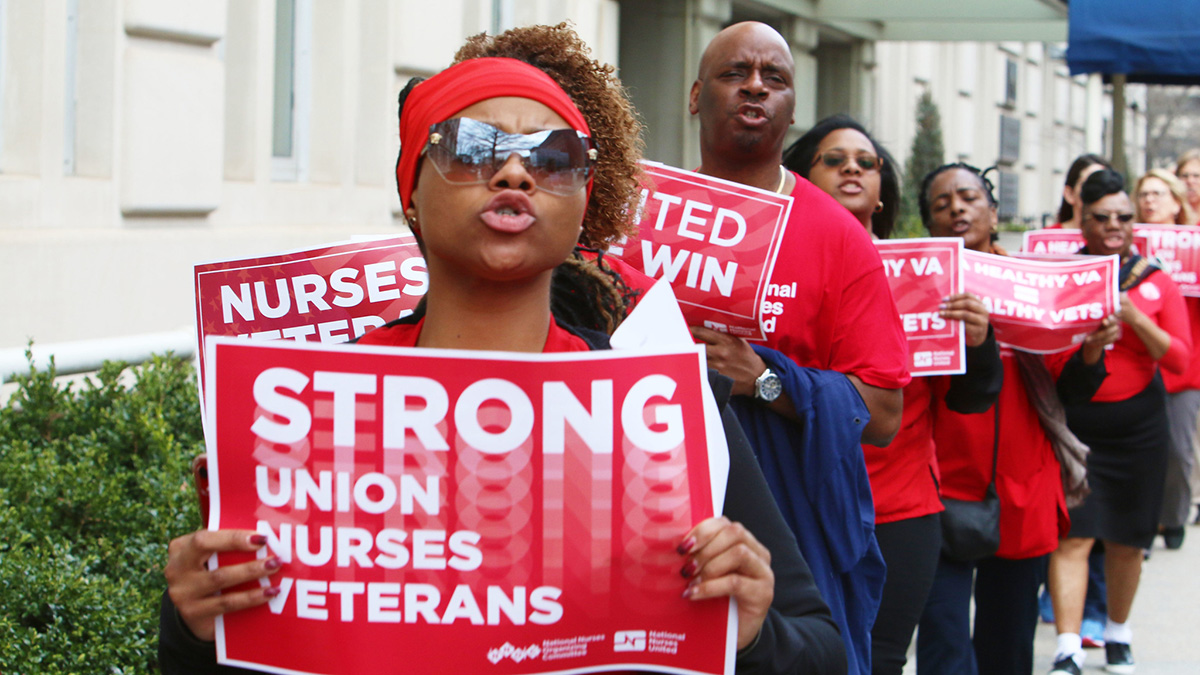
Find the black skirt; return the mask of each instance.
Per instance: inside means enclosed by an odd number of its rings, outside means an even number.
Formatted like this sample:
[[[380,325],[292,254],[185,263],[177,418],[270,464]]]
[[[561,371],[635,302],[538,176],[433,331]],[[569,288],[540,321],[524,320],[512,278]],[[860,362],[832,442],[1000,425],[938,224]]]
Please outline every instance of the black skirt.
[[[1164,386],[1157,373],[1148,386],[1135,396],[1116,402],[1092,402],[1065,406],[1069,427],[1091,450],[1087,464],[1091,493],[1083,503],[1069,512],[1071,520],[1070,537],[1102,539],[1138,548],[1150,548],[1157,530],[1163,494],[1169,440]]]

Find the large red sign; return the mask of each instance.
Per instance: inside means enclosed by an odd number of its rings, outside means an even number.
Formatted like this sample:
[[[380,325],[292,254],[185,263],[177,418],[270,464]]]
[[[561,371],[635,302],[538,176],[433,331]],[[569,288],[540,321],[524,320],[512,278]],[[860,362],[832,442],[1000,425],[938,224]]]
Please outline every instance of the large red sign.
[[[765,340],[760,321],[761,305],[792,204],[791,197],[647,161],[644,168],[654,184],[643,192],[637,219],[639,234],[610,251],[649,277],[668,280],[689,324],[704,326],[747,339]]]
[[[405,236],[361,242],[349,242],[266,256],[203,263],[195,266],[197,333],[200,344],[200,374],[204,377],[205,338],[212,336],[244,337],[254,339],[289,339],[302,342],[340,343],[358,337],[368,330],[409,314],[426,292],[428,276],[414,237]]]
[[[963,272],[960,260],[963,249],[963,239],[955,238],[924,238],[875,241],[907,337],[910,360],[909,369],[913,376],[965,373],[965,337],[961,321],[948,321],[939,316],[940,304],[945,297],[962,292],[963,286]]]
[[[246,341],[216,338],[209,341],[209,470],[212,481],[211,527],[260,530],[285,564],[270,580],[281,592],[266,606],[224,615],[216,624],[219,661],[280,673],[359,674],[414,672],[525,674],[629,669],[679,673],[732,673],[737,618],[730,600],[686,601],[676,546],[693,524],[715,513],[709,460],[725,450],[705,429],[703,352],[699,348],[532,355]],[[219,554],[209,563],[217,567],[246,561],[251,554]]]
[[[1104,318],[1114,312],[1118,304],[1118,256],[1082,256],[1075,260],[1047,261],[993,255],[966,250],[963,255],[966,289],[980,296],[988,309],[997,340],[1023,350],[1038,353],[1050,353],[1064,351],[1078,345],[1087,334],[1095,330]]]
[[[1200,226],[1182,226],[1137,224],[1135,228],[1140,250],[1146,255],[1157,259],[1171,276],[1185,296],[1200,297]]]

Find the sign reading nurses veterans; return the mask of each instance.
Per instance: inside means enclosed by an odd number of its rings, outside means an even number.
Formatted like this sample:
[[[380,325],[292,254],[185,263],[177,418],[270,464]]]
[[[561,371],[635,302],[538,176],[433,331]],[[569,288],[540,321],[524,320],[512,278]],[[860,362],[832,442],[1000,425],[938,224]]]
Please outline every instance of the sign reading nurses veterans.
[[[405,236],[361,242],[349,242],[266,256],[204,263],[195,266],[197,333],[200,343],[200,374],[204,378],[205,338],[213,336],[247,337],[254,339],[289,339],[302,342],[341,343],[360,336],[368,330],[409,314],[426,291],[428,278],[424,260],[413,237]]]
[[[689,325],[701,325],[747,339],[765,340],[760,314],[774,260],[793,204],[790,195],[783,195],[647,161],[643,166],[654,185],[643,190],[637,216],[638,234],[610,252],[653,279],[666,279],[672,287]]]
[[[1147,257],[1157,258],[1178,285],[1183,295],[1200,298],[1200,227],[1193,226],[1156,225],[1139,224],[1135,226],[1135,234],[1138,238],[1139,247]]]
[[[963,239],[955,238],[921,238],[898,240],[879,240],[875,242],[907,337],[910,358],[909,369],[913,377],[965,373],[965,335],[961,321],[947,321],[939,315],[941,300],[963,290],[963,271],[960,260],[963,250]]]
[[[1103,319],[1114,312],[1118,304],[1118,256],[1084,256],[1077,259],[1057,261],[1034,260],[988,254],[965,250],[963,257],[966,289],[981,297],[990,314],[989,319],[998,341],[1028,352],[1051,353],[1068,350],[1078,345],[1087,334],[1097,329]]]
[[[531,674],[613,669],[683,673],[731,673],[736,649],[736,613],[730,600],[686,601],[677,545],[693,525],[716,512],[710,469],[726,451],[721,433],[706,431],[704,352],[698,348],[524,355],[492,352],[337,346],[213,338],[208,343],[208,467],[211,480],[211,528],[247,528],[263,534],[282,565],[269,582],[281,590],[267,605],[224,615],[217,620],[218,661],[272,672],[371,675],[397,672]],[[245,562],[255,553],[219,553],[209,562],[213,568]]]

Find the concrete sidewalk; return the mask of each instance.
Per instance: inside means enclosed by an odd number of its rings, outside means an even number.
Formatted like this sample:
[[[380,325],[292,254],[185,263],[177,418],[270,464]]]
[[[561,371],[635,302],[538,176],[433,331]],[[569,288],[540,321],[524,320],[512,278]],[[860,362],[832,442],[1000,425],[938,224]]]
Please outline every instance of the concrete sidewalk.
[[[1200,671],[1200,526],[1189,525],[1183,548],[1173,551],[1163,548],[1161,537],[1156,539],[1151,559],[1145,562],[1130,622],[1134,633],[1132,646],[1138,675],[1197,675]],[[1033,675],[1046,675],[1051,668],[1056,642],[1054,625],[1039,623],[1035,640],[1035,654]],[[1104,673],[1105,658],[1103,649],[1089,649],[1083,673]],[[916,675],[915,646],[910,648],[904,675]]]

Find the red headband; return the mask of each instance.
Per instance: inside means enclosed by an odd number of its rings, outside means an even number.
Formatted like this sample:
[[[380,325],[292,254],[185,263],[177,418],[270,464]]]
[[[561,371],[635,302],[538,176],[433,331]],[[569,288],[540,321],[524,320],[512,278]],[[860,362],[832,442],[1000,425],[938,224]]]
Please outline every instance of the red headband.
[[[471,105],[487,99],[506,96],[527,98],[544,104],[560,116],[574,129],[590,135],[586,120],[563,89],[545,72],[529,64],[510,58],[489,57],[468,60],[453,66],[422,82],[412,89],[405,103],[399,126],[402,153],[396,170],[397,182],[402,205],[406,211],[411,205],[411,199],[416,180],[416,168],[429,134],[429,127],[450,117]]]

